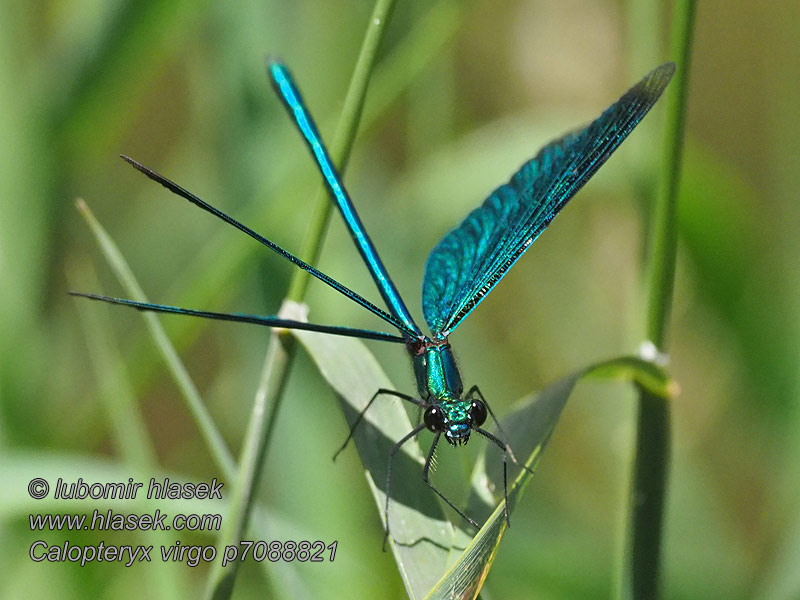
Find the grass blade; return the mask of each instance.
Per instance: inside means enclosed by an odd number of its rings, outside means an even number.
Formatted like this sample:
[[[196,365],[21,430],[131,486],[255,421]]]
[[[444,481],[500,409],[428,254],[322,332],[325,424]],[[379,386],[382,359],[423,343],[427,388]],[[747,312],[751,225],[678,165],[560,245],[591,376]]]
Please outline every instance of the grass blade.
[[[664,156],[662,162],[661,187],[654,209],[650,240],[651,244],[646,272],[647,300],[646,338],[660,353],[666,349],[666,330],[672,302],[677,254],[677,200],[681,169],[693,29],[696,4],[694,0],[677,0],[674,4],[671,51],[671,58],[678,66],[675,80],[666,93],[667,117]],[[661,594],[660,585],[662,533],[671,444],[671,416],[668,403],[659,395],[643,389],[639,396],[635,451],[630,494],[630,522],[623,571],[620,578],[621,597],[646,600],[657,599]]]
[[[195,385],[155,314],[142,311],[142,316],[154,341],[182,395],[191,414],[210,452],[215,463],[227,481],[232,481],[236,470],[235,463],[220,433],[216,427]],[[108,263],[131,299],[147,302],[145,295],[118,247],[98,221],[84,201],[80,199],[75,203],[89,226]]]

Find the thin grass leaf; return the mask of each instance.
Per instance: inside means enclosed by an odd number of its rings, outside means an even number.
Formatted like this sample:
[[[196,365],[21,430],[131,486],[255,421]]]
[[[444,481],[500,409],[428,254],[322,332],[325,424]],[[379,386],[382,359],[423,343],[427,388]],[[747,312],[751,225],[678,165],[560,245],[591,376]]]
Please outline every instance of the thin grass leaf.
[[[87,342],[91,363],[99,389],[98,393],[109,421],[114,446],[125,463],[144,471],[157,465],[156,453],[148,433],[144,417],[136,400],[132,385],[124,370],[124,363],[117,346],[111,339],[111,326],[107,308],[94,306],[82,299],[75,299],[76,307]],[[99,289],[100,285],[91,266],[72,265],[66,276],[74,289]]]
[[[672,305],[677,256],[678,230],[677,202],[681,173],[686,112],[696,4],[695,0],[674,0],[670,57],[678,66],[675,82],[666,94],[667,108],[660,189],[654,206],[649,235],[649,249],[645,271],[646,297],[646,339],[661,352],[665,351],[668,320]],[[671,446],[671,407],[658,395],[643,388],[640,392],[629,504],[629,531],[625,538],[627,542],[618,584],[618,596],[638,600],[659,599],[661,595],[662,538]]]
[[[78,302],[77,307],[80,320],[86,336],[93,369],[100,388],[99,395],[109,422],[116,449],[127,467],[141,474],[153,473],[157,468],[157,457],[148,433],[145,421],[124,368],[124,363],[117,346],[112,339],[108,311],[105,307],[100,310],[86,302]],[[185,597],[188,586],[185,574],[176,574],[163,563],[145,575],[150,581],[150,589],[157,590],[160,597],[177,599]],[[100,286],[91,267],[82,267],[80,277],[77,272],[78,266],[73,266],[68,273],[68,278],[73,285],[78,281],[91,281],[91,289],[96,289]],[[154,538],[158,545],[169,546],[175,542],[174,536],[165,531],[153,531]],[[65,510],[73,509],[70,504]]]
[[[658,397],[668,399],[676,397],[680,392],[679,384],[669,377],[664,368],[653,362],[640,357],[632,356],[624,356],[596,364],[586,369],[583,377],[604,380],[631,381]]]
[[[426,11],[415,23],[405,38],[401,40],[381,62],[375,71],[369,99],[365,108],[362,127],[366,129],[372,126],[409,87],[419,79],[432,62],[440,57],[443,50],[460,29],[468,11],[463,3],[452,0],[445,0],[431,4]]]
[[[154,341],[183,397],[217,466],[227,481],[232,481],[236,472],[235,462],[222,437],[211,417],[197,389],[155,314],[142,311],[142,316]],[[76,203],[77,207],[89,226],[105,258],[130,298],[138,301],[147,302],[145,295],[118,247],[101,225],[83,200],[79,199]]]
[[[201,415],[201,420],[198,424],[201,434],[206,433],[205,437],[210,450],[226,480],[231,483],[237,475],[237,469],[232,457],[226,447],[191,379],[155,315],[151,313],[142,313],[153,337],[179,386],[193,415],[195,406]],[[146,301],[144,294],[117,246],[99,223],[84,201],[80,200],[76,204],[89,225],[110,265],[131,298],[142,301]],[[291,563],[282,563],[277,564],[267,563],[261,564],[268,581],[279,580],[280,586],[295,598],[311,598],[310,594],[303,585]],[[298,530],[297,526],[279,528],[267,527],[268,523],[273,525],[280,520],[270,516],[253,524],[254,538],[261,539],[278,539],[277,535],[291,530],[295,536]],[[217,440],[214,444],[210,443],[208,436]],[[80,475],[85,478],[87,473],[80,470]],[[220,514],[225,514],[225,507],[219,510]],[[261,507],[260,514],[266,512]],[[228,519],[223,522],[227,525]]]
[[[235,545],[244,539],[263,466],[265,452],[274,423],[274,418],[270,418],[269,404],[281,395],[287,380],[286,376],[289,357],[280,339],[283,333],[272,329],[267,355],[248,423],[224,528],[221,532],[218,541],[219,548],[229,545]],[[224,600],[232,595],[240,563],[236,562],[225,567],[216,562],[208,580],[205,597],[215,600]]]

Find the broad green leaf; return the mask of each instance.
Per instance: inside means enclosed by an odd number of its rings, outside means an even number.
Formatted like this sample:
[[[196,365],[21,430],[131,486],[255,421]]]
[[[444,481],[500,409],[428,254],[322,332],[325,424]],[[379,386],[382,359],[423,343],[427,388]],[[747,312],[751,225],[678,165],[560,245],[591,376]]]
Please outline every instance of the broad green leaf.
[[[394,554],[410,598],[423,598],[445,570],[454,532],[435,496],[422,484],[421,475],[424,458],[415,439],[407,442],[395,456],[392,466],[389,518],[391,533],[388,543]],[[352,425],[356,417],[379,388],[396,389],[384,374],[373,355],[358,340],[308,332],[294,331],[324,377],[337,393],[348,422]],[[388,459],[392,445],[413,429],[399,399],[387,396],[378,399],[366,413],[362,422],[354,433],[354,441],[366,470],[366,475],[380,513],[383,518],[386,498],[384,494]]]

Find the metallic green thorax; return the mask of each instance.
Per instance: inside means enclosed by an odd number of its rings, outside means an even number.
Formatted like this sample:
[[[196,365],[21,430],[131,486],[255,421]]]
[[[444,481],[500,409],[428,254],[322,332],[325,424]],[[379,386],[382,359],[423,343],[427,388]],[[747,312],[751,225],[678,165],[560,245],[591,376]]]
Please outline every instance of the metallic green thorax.
[[[459,400],[463,391],[463,386],[457,365],[449,343],[437,343],[427,342],[412,358],[418,390],[422,398],[435,403]]]

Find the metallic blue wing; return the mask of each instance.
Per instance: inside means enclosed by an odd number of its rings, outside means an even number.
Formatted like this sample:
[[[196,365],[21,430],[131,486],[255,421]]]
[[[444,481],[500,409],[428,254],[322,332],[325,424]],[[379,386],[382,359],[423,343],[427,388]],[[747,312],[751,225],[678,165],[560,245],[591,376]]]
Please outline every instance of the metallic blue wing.
[[[566,203],[601,166],[641,120],[658,99],[675,72],[675,63],[665,63],[652,71],[584,129],[569,134],[548,144],[536,156],[521,167],[508,183],[499,187],[455,229],[448,233],[433,250],[427,260],[422,292],[423,314],[435,338],[446,337],[475,308],[548,225]]]
[[[354,206],[331,159],[313,120],[303,101],[287,67],[279,62],[270,62],[268,70],[273,86],[305,141],[315,160],[322,175],[330,196],[339,210],[355,244],[373,278],[393,317],[402,324],[397,328],[409,339],[419,338],[422,334],[409,312],[380,258],[356,211]]]

